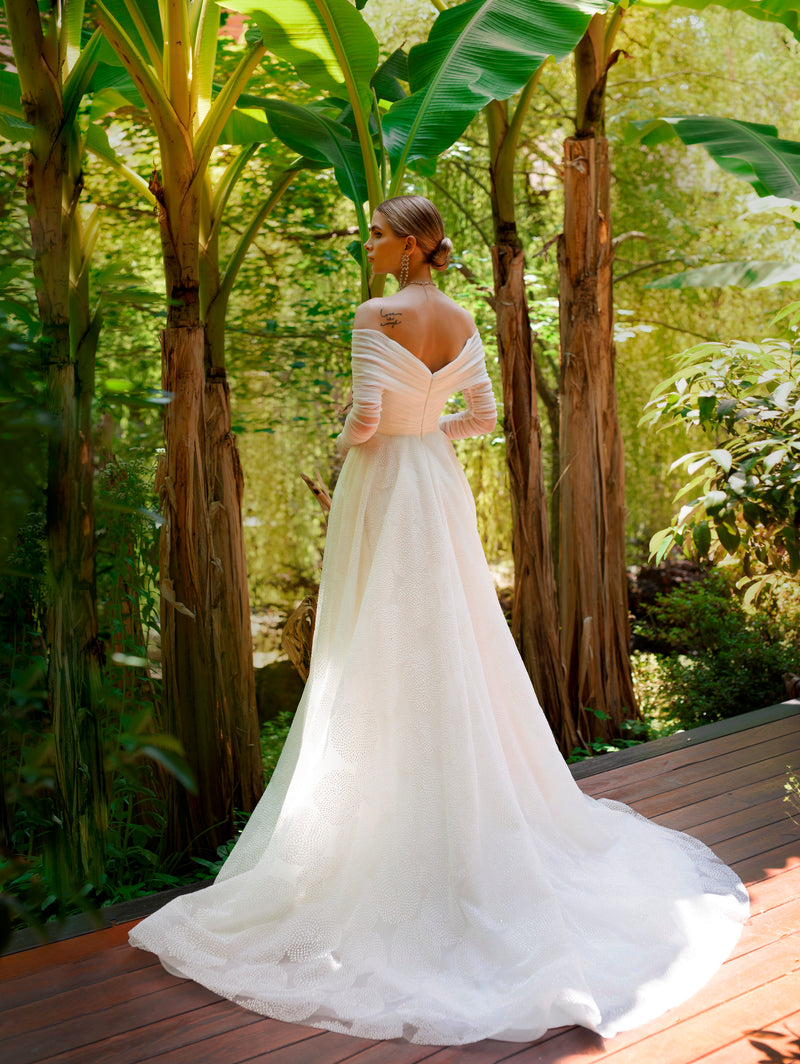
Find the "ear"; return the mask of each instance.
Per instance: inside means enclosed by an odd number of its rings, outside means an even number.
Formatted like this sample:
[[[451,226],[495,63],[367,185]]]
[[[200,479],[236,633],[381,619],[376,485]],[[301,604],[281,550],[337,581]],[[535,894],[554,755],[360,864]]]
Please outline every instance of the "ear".
[[[410,235],[405,238],[404,250],[409,256],[413,255],[413,254],[417,247],[417,241],[415,236]]]

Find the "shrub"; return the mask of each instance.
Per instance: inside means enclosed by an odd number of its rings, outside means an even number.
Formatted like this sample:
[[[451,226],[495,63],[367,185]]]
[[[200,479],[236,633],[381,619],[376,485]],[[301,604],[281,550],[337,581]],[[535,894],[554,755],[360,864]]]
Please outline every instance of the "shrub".
[[[670,653],[659,657],[657,685],[650,676],[647,690],[658,687],[657,704],[644,705],[645,712],[655,713],[685,728],[719,720],[781,701],[785,696],[783,674],[800,670],[800,632],[798,628],[797,588],[786,585],[762,596],[758,610],[744,607],[733,586],[733,580],[717,569],[702,581],[657,598],[640,630],[646,638],[660,640],[672,648]]]

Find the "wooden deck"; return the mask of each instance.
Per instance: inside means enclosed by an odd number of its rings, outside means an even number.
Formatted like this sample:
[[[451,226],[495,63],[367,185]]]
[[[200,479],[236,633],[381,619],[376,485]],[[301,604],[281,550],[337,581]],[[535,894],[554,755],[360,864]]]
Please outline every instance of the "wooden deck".
[[[128,948],[125,937],[132,921],[0,958],[0,1060],[5,1064],[136,1064],[334,1064],[345,1061],[355,1064],[499,1064],[500,1060],[521,1064],[694,1064],[747,1064],[800,1061],[800,827],[793,822],[783,801],[787,764],[800,770],[800,703],[793,702],[574,767],[575,774],[586,793],[620,799],[658,822],[688,831],[705,841],[740,874],[750,888],[753,916],[735,952],[705,990],[653,1023],[607,1042],[578,1027],[553,1031],[531,1045],[488,1041],[464,1047],[426,1047],[397,1042],[371,1042],[257,1017],[195,985],[166,975],[152,955]]]

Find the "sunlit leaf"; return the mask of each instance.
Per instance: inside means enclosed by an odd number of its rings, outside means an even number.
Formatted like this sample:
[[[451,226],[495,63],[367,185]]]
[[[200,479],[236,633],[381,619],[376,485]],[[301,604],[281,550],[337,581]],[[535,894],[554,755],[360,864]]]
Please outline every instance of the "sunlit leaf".
[[[256,22],[268,50],[290,62],[302,80],[312,87],[326,93],[336,93],[344,89],[351,101],[360,100],[363,113],[368,114],[371,107],[371,80],[378,64],[379,51],[377,39],[363,17],[348,0],[230,0],[225,7],[252,17]]]
[[[746,289],[755,289],[800,280],[800,264],[792,262],[754,261],[732,261],[709,265],[664,276],[648,283],[645,287],[655,289],[673,289],[733,286]]]
[[[414,46],[409,53],[410,96],[394,104],[384,119],[384,142],[396,170],[402,170],[408,161],[436,157],[459,137],[477,112],[493,99],[505,99],[519,91],[547,57],[566,58],[580,40],[592,16],[608,10],[607,0],[471,0],[440,12],[426,42]]]
[[[704,501],[704,505],[709,512],[716,510],[723,506],[727,500],[725,492],[718,490],[712,490],[706,494]]]
[[[789,405],[787,401],[789,396],[797,386],[795,381],[790,380],[782,383],[776,388],[772,394],[772,399],[776,406],[783,410],[789,410]]]
[[[710,456],[725,472],[729,472],[732,466],[732,455],[727,449],[713,449],[708,452]]]
[[[629,139],[638,139],[646,145],[655,145],[676,136],[687,145],[701,145],[718,165],[731,174],[749,182],[759,196],[773,195],[800,202],[800,142],[782,140],[773,126],[739,121],[734,119],[710,116],[680,116],[632,122],[627,135]]]
[[[770,470],[779,463],[786,457],[787,453],[786,449],[780,449],[771,453],[764,458],[764,466],[766,470]]]

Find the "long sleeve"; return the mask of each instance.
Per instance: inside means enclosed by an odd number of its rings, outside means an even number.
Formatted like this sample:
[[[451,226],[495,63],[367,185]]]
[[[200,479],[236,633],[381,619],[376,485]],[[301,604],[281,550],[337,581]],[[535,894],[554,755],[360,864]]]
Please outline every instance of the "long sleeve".
[[[465,438],[489,432],[494,428],[497,418],[496,404],[490,380],[483,364],[476,381],[463,389],[463,394],[467,407],[465,411],[442,416],[439,421],[439,429],[452,440]]]
[[[344,455],[351,446],[364,443],[375,434],[380,420],[382,402],[383,386],[380,375],[376,372],[371,360],[359,356],[354,353],[352,359],[352,379],[353,397],[352,408],[348,414],[342,431],[336,441],[337,450]]]

